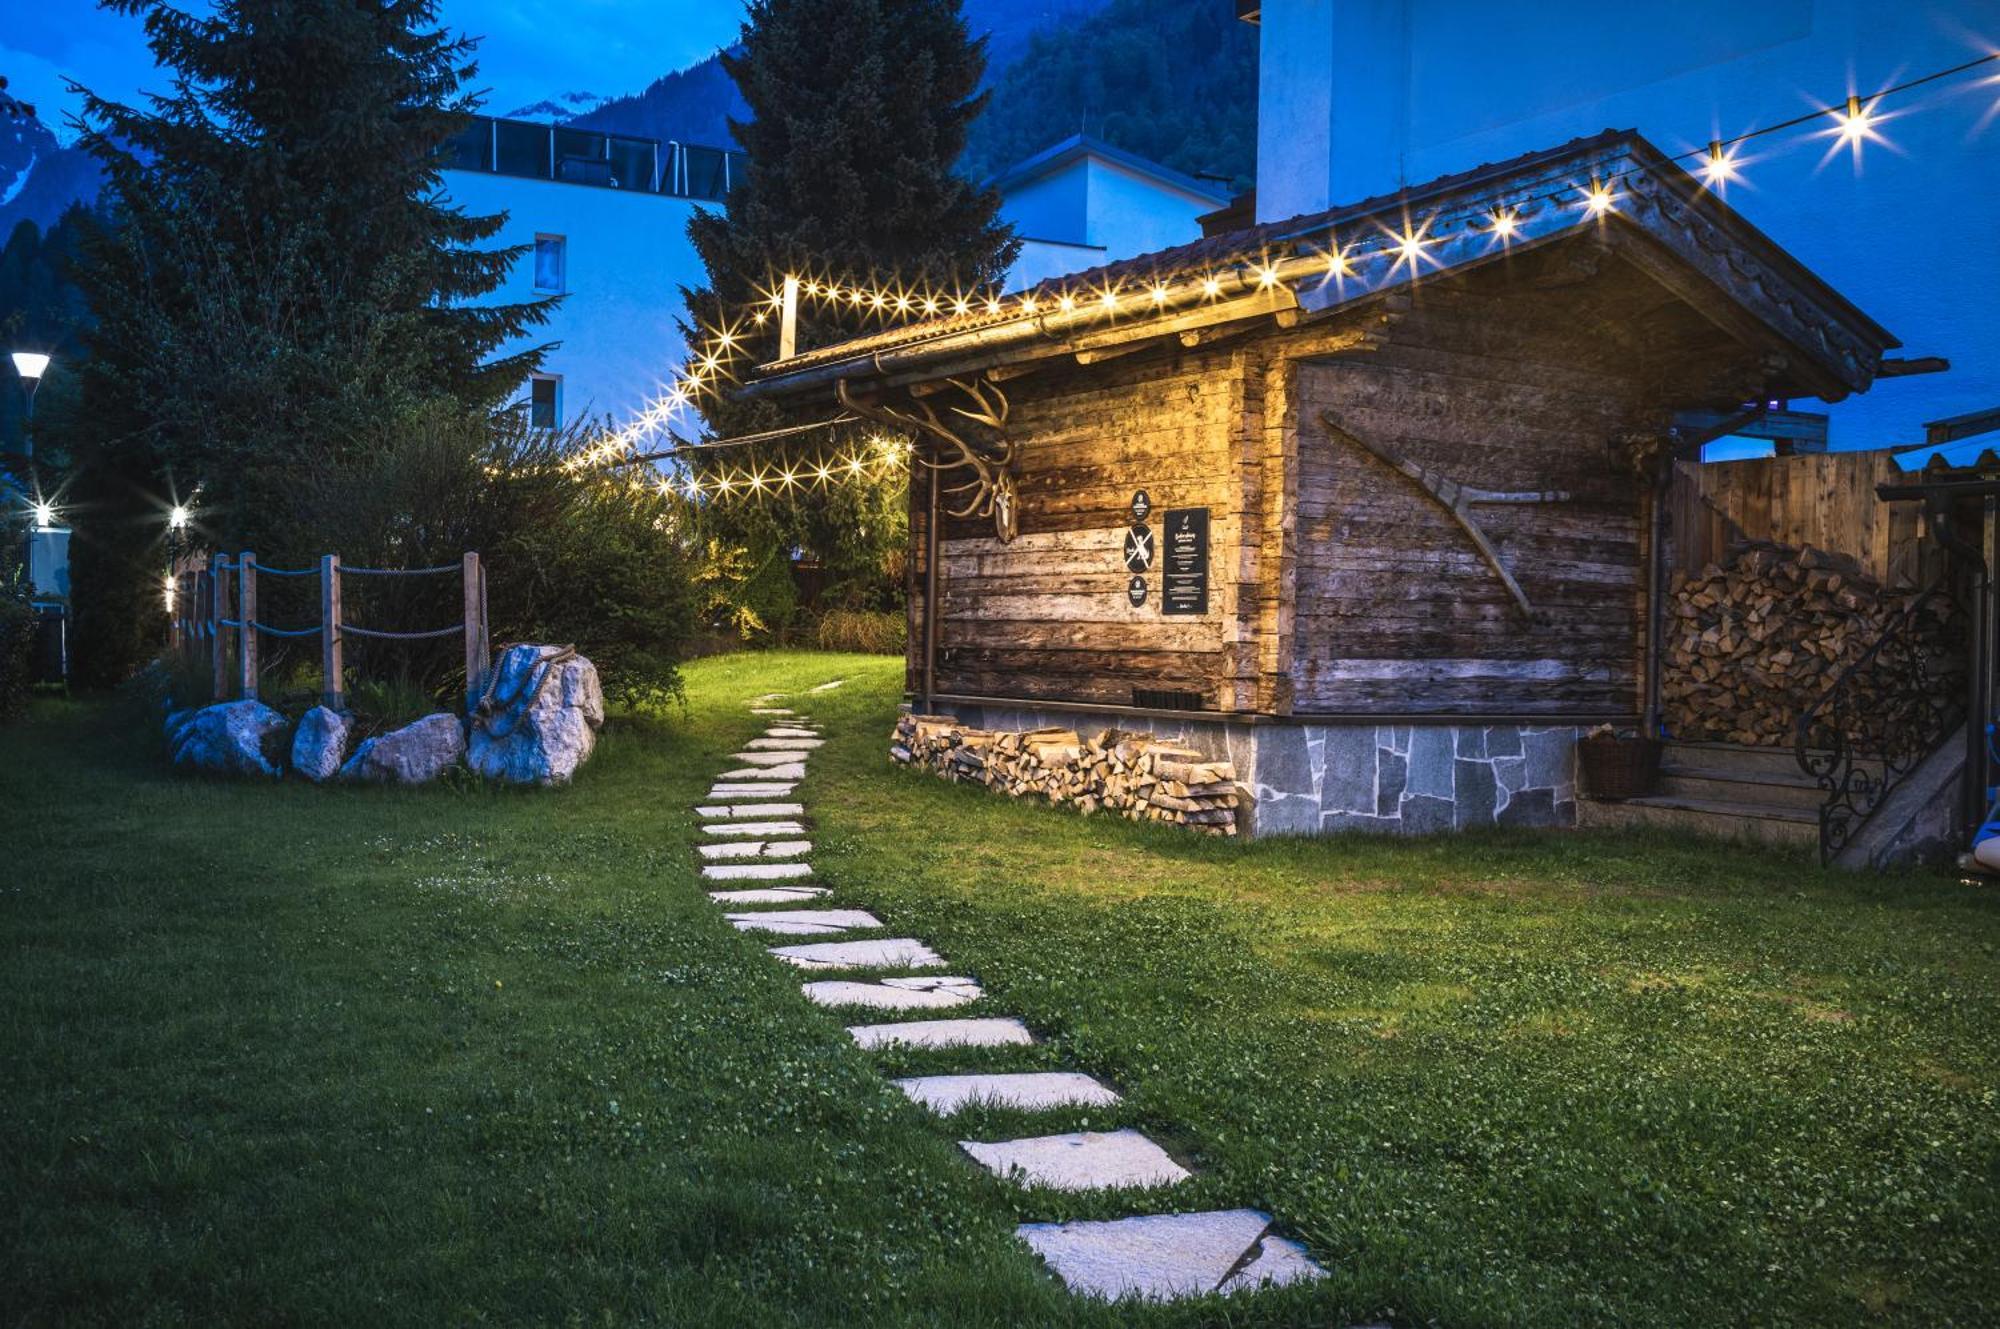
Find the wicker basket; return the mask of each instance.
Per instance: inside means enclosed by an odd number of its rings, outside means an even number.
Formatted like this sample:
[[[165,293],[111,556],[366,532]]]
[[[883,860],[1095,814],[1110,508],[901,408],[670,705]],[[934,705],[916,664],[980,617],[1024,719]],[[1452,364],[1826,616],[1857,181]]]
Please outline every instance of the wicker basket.
[[[1651,793],[1657,781],[1662,751],[1662,741],[1652,738],[1600,735],[1583,738],[1577,744],[1585,796],[1600,801],[1616,801],[1641,797]]]

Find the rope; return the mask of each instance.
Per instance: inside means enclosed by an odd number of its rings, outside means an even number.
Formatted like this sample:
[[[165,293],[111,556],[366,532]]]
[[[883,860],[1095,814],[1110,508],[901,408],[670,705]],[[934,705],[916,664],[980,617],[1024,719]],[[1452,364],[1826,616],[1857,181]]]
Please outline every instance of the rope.
[[[268,575],[276,577],[297,577],[318,576],[319,570],[316,566],[303,569],[285,569],[260,563],[254,563],[249,566],[260,575]],[[240,560],[231,560],[221,557],[212,566],[212,570],[229,571],[242,571],[244,566]]]
[[[318,624],[308,628],[287,630],[274,627],[260,623],[253,622],[252,626],[260,633],[283,638],[298,638],[316,635],[320,633],[322,629]]]
[[[433,575],[459,571],[463,568],[461,562],[433,567],[397,569],[359,567],[343,565],[340,570],[343,574],[397,576]]]
[[[463,632],[464,627],[463,623],[432,631],[414,632],[393,632],[359,628],[343,622],[341,629],[342,634],[351,634],[359,637],[395,640],[413,640],[441,638]]]

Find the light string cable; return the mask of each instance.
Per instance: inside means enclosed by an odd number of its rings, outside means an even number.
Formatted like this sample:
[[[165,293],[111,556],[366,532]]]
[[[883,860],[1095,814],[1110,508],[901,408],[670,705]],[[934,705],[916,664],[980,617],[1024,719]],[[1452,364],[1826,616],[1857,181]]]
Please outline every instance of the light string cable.
[[[953,290],[792,275],[785,280],[801,298],[881,318],[983,315],[1011,322],[1093,309],[1109,314],[1156,313],[1180,304],[1174,290],[1193,283],[1200,297],[1211,301],[1249,286],[1269,288],[1288,276],[1272,261],[1242,254],[1195,271],[1155,275],[1128,287],[1085,288],[1043,284],[1009,295],[992,288]],[[708,335],[671,384],[630,421],[564,463],[570,470],[658,461],[685,455],[684,448],[746,445],[784,436],[788,431],[693,443],[673,433],[672,422],[706,395],[719,397],[744,346],[745,325],[762,328],[785,299],[773,291]],[[1744,177],[1738,150],[1746,143],[1807,125],[1825,126],[1799,141],[1829,137],[1859,160],[1864,144],[1883,143],[1884,103],[1916,89],[2000,65],[1998,50],[1906,80],[1868,95],[1850,94],[1841,101],[1728,137],[1713,138],[1703,147],[1665,156],[1671,162],[1692,164],[1700,187],[1719,195]],[[1587,220],[1617,212],[1623,184],[1646,168],[1637,166],[1583,182],[1567,180],[1515,196],[1470,223],[1505,245],[1528,211],[1546,203],[1578,207]],[[1444,215],[1435,211],[1421,220],[1406,219],[1400,231],[1376,223],[1376,232],[1342,243],[1336,235],[1322,252],[1303,255],[1325,264],[1327,280],[1353,275],[1357,264],[1386,257],[1419,272],[1437,238]],[[782,471],[748,471],[730,489],[755,493],[783,483]],[[664,435],[672,445],[659,453],[641,453],[640,444]],[[866,473],[872,462],[850,469],[842,455],[828,473]],[[1298,240],[1332,229],[1323,225],[1277,241]],[[828,426],[830,421],[797,428],[797,432]]]

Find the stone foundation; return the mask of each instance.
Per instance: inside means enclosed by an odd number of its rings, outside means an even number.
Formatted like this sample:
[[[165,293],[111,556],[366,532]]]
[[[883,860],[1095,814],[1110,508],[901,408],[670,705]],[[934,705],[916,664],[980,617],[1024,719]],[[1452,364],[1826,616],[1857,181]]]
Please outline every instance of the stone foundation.
[[[1346,831],[1420,834],[1484,826],[1567,827],[1576,824],[1576,742],[1583,731],[1576,725],[1430,723],[1387,725],[1353,722],[1285,721],[1254,723],[1191,711],[1185,719],[1021,706],[938,704],[935,709],[976,727],[1021,730],[1055,726],[1089,732],[1109,727],[1148,732],[1234,764],[1240,782],[1252,792],[1254,804],[1241,823],[1249,835],[1307,835]]]

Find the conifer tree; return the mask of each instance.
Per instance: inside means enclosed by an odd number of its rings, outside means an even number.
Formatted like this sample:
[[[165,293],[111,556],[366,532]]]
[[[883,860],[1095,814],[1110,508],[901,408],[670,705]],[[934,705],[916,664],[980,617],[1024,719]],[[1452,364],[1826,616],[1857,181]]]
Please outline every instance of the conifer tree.
[[[958,0],[750,0],[739,52],[722,58],[753,116],[730,127],[749,157],[744,179],[732,189],[726,212],[697,211],[688,232],[707,269],[709,286],[688,293],[690,343],[699,345],[707,330],[730,326],[748,337],[744,356],[760,361],[776,355],[776,320],[742,328],[742,314],[775,291],[786,273],[947,291],[980,289],[1000,281],[1020,246],[998,217],[999,197],[954,172],[970,125],[983,107],[984,38],[970,38]],[[795,499],[719,506],[710,521],[763,559],[783,559],[794,546],[823,560],[834,583],[872,583],[876,603],[894,595],[883,570],[893,566],[906,517],[898,494],[869,493],[848,484]],[[799,311],[799,347],[824,344],[881,324],[879,314],[805,300]],[[701,406],[713,433],[739,433],[777,422],[771,410],[705,395]],[[809,457],[814,445],[805,442],[789,451]]]
[[[142,17],[155,60],[172,74],[171,90],[138,107],[86,97],[87,146],[107,171],[119,222],[92,235],[79,276],[97,315],[82,422],[106,446],[146,448],[158,470],[204,485],[213,538],[281,553],[300,533],[265,529],[274,487],[302,448],[367,450],[420,404],[442,399],[488,408],[511,396],[542,353],[493,354],[547,317],[542,304],[483,305],[519,251],[483,248],[502,218],[467,216],[439,195],[440,150],[466,123],[472,42],[438,27],[436,0],[220,0],[202,15],[156,0],[107,0],[109,7]]]

